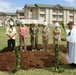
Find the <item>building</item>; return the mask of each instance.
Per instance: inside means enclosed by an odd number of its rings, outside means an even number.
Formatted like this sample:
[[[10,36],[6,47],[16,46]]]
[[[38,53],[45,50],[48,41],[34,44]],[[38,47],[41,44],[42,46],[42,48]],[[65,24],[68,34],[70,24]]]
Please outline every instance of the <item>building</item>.
[[[18,10],[16,11],[17,17],[18,20],[23,19],[25,19],[24,12],[24,10]]]
[[[6,12],[0,12],[0,25],[8,25],[9,24],[9,20],[12,18],[14,22],[17,20],[16,13]]]
[[[64,24],[66,24],[70,21],[71,21],[75,22],[73,23],[76,24],[75,20],[76,22],[76,9],[72,7],[64,6],[58,5],[60,4],[54,5],[40,4],[25,4],[24,8],[20,11],[21,10],[18,11],[17,9],[17,13],[16,11],[18,17],[17,18],[17,19],[21,19],[21,18],[25,19],[26,23],[32,23],[32,20],[35,20],[33,19],[37,20],[38,23],[42,24],[45,19],[49,25],[51,25],[57,22],[58,21],[64,21]],[[20,12],[20,16],[19,14]]]

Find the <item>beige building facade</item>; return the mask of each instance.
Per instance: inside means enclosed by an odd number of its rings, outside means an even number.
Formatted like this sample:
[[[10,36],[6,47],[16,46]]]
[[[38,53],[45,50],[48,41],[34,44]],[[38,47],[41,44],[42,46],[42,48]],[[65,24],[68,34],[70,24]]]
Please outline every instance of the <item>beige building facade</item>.
[[[51,5],[41,4],[33,4],[35,5],[31,4],[26,4],[22,10],[22,12],[17,12],[17,17],[18,21],[20,19],[25,19],[26,23],[28,24],[32,23],[32,20],[38,20],[36,21],[40,24],[42,24],[45,19],[46,21],[48,24],[48,25],[52,25],[57,22],[60,21],[64,21],[65,26],[68,22],[73,21],[76,26],[76,9],[72,7],[64,6],[58,5],[60,4],[55,5]],[[19,13],[23,13],[23,16],[20,16]]]
[[[14,23],[17,19],[16,17],[16,13],[6,12],[0,12],[0,25],[7,26],[9,25],[9,20],[12,19],[13,19]]]

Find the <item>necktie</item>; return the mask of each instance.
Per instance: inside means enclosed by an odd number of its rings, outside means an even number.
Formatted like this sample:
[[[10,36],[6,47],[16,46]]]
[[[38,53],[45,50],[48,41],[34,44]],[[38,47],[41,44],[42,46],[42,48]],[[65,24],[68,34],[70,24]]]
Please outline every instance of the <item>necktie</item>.
[[[68,35],[69,37],[71,33],[71,30]]]
[[[69,42],[67,40],[67,53],[69,53]],[[69,37],[71,33],[71,30],[68,35]]]

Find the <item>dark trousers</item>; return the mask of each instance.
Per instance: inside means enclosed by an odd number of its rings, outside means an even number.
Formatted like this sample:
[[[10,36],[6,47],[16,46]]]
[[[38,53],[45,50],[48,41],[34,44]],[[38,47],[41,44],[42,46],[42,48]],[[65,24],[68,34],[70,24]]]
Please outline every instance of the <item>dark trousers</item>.
[[[31,37],[31,43],[32,49],[37,49],[38,41],[38,37],[33,38],[35,37]]]
[[[15,45],[15,39],[9,39],[8,42],[8,48],[13,47],[14,49]]]

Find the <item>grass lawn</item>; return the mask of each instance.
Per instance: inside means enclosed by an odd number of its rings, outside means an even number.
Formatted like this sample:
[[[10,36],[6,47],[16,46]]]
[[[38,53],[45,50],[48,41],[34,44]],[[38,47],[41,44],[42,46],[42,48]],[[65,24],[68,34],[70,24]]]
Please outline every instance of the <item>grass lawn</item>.
[[[53,67],[51,68],[37,69],[24,70],[20,70],[14,74],[13,74],[9,72],[4,71],[0,71],[0,75],[76,75],[76,69],[71,67],[72,66],[64,65],[63,68],[64,68],[64,72],[62,73],[54,72],[54,68]],[[6,27],[0,27],[0,50],[4,48],[5,47],[7,47],[7,40],[6,31]],[[52,39],[52,32],[54,27],[50,27],[50,31],[49,40],[49,44],[53,42]],[[39,33],[38,43],[41,44],[42,42],[42,40],[40,32]],[[61,32],[61,37],[65,37],[66,36],[62,28],[61,27],[62,34]],[[16,44],[19,45],[18,36],[18,32],[16,35]],[[30,43],[30,35],[28,34],[27,44],[29,45]],[[62,44],[66,46],[66,42],[60,42],[60,44]],[[40,28],[39,28],[40,30],[42,29]]]

